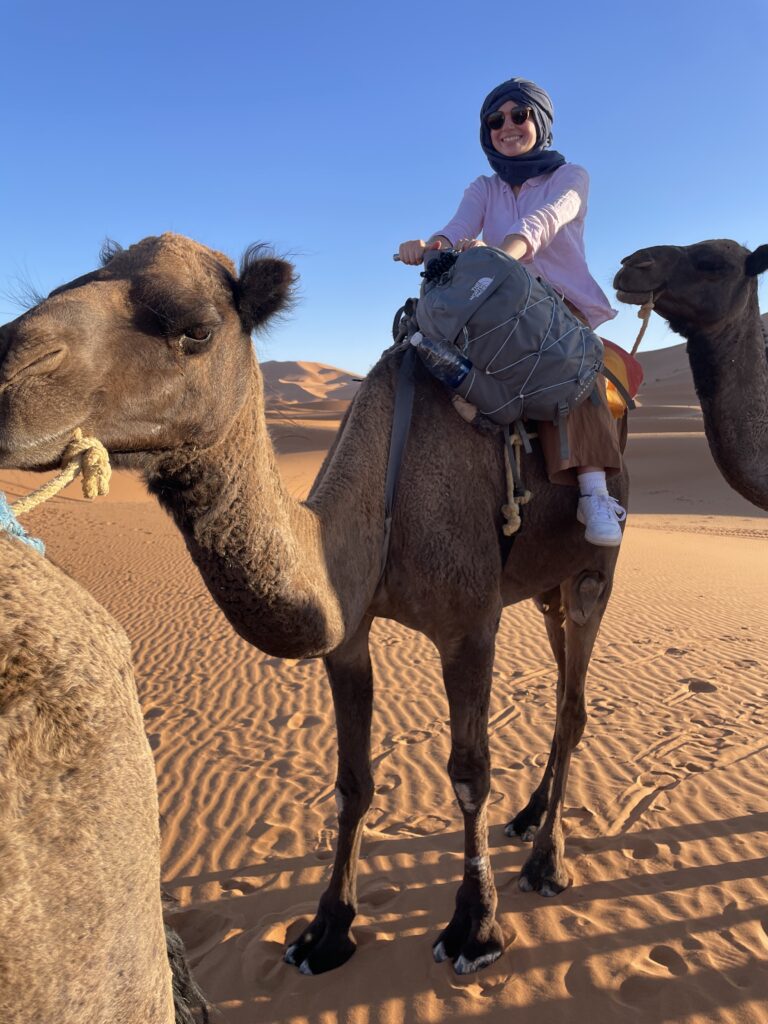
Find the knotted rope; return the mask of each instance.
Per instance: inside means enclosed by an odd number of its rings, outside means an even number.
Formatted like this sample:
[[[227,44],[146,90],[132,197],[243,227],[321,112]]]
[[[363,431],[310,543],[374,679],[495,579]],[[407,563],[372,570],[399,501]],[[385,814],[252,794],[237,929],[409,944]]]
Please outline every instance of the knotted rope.
[[[84,497],[89,500],[108,494],[111,469],[107,450],[99,440],[93,437],[83,437],[82,430],[78,428],[64,451],[62,458],[62,470],[58,475],[26,496],[17,500],[9,506],[15,516],[23,515],[54,496],[82,472],[82,489]]]
[[[507,488],[507,503],[502,506],[501,510],[504,517],[507,521],[502,525],[502,533],[508,537],[516,533],[520,528],[521,524],[520,507],[531,501],[532,493],[526,489],[521,493],[517,493],[516,481],[522,481],[521,472],[522,468],[521,453],[523,442],[519,433],[510,433],[509,442],[504,442],[506,484]],[[509,451],[509,444],[514,445],[514,453],[515,465],[513,469]]]
[[[634,356],[640,345],[648,326],[649,321],[654,308],[654,295],[651,291],[649,298],[639,309],[637,315],[643,322],[641,326],[637,337],[631,350],[631,355]]]

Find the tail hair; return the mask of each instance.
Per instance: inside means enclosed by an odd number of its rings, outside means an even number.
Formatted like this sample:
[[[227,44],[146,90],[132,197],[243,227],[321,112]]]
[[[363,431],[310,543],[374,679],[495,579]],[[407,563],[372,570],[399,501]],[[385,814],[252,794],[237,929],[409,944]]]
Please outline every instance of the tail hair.
[[[209,1004],[200,988],[192,976],[186,957],[184,945],[179,935],[166,924],[165,931],[167,953],[172,974],[172,984],[175,1018],[175,1024],[210,1024]]]

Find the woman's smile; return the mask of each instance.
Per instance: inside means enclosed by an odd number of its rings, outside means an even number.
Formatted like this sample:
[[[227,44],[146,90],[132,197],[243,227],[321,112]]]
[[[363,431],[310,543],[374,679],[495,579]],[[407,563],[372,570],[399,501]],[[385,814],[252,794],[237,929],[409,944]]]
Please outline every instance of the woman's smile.
[[[504,115],[504,121],[500,128],[490,130],[491,142],[494,148],[502,155],[511,157],[518,156],[530,151],[536,144],[537,136],[535,122],[531,116],[520,125],[513,124],[509,113],[519,107],[514,101],[507,101],[497,110]]]

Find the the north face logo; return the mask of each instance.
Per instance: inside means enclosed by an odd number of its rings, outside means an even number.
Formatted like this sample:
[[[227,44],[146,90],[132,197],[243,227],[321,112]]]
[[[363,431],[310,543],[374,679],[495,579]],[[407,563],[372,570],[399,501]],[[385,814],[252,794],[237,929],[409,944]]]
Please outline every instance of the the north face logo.
[[[470,301],[473,301],[485,292],[492,282],[494,278],[490,277],[482,277],[474,285],[470,294]]]

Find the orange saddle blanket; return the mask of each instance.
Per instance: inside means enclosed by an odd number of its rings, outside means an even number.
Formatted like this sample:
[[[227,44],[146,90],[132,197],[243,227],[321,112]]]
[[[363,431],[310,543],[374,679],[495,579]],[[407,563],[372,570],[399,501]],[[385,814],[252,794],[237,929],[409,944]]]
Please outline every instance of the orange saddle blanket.
[[[643,369],[638,360],[628,352],[613,342],[601,336],[604,347],[604,362],[607,368],[621,383],[631,397],[635,397],[643,381]],[[620,419],[626,411],[627,407],[624,399],[619,391],[611,381],[606,378],[606,396],[609,407],[614,417]]]

